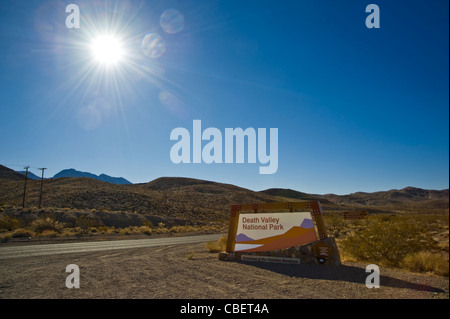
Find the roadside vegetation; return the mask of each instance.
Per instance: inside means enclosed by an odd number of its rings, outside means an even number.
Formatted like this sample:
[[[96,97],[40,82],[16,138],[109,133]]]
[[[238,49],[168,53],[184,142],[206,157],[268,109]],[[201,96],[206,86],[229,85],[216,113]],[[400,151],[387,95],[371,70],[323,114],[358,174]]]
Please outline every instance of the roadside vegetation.
[[[414,272],[430,273],[442,276],[449,276],[449,213],[425,213],[369,214],[368,219],[358,220],[345,220],[341,212],[327,212],[324,217],[329,234],[336,239],[342,261],[355,261],[405,269]],[[47,208],[43,209],[14,207],[3,204],[0,208],[0,244],[16,239],[22,240],[36,238],[77,237],[117,235],[144,235],[165,234],[173,236],[179,236],[186,233],[226,233],[228,229],[228,221],[214,219],[209,222],[199,223],[190,225],[158,222],[153,223],[146,219],[138,219],[138,223],[134,225],[120,226],[111,225],[111,221],[131,215],[141,217],[141,213],[133,212],[109,211],[105,209],[80,210],[65,208]],[[222,236],[218,241],[206,243],[206,249],[213,253],[224,251],[226,247],[226,236]],[[110,217],[109,224],[103,222],[104,212]],[[61,221],[61,216],[71,216],[70,222]]]
[[[324,217],[330,233],[330,235],[336,238],[340,253],[343,261],[358,261],[406,269],[415,272],[426,272],[449,277],[449,214],[404,214],[390,215],[386,214],[372,215],[366,220],[344,220],[343,215],[329,214]]]
[[[344,220],[342,214],[332,213],[324,216],[330,236],[334,236],[337,242],[342,261],[350,261],[370,263],[385,266],[405,269],[413,272],[430,273],[441,276],[449,277],[449,214],[411,214],[395,215],[383,214],[371,215],[368,219],[360,220]],[[206,248],[212,253],[225,251],[228,236],[222,236],[219,240],[206,243]]]
[[[98,211],[95,209],[88,211],[84,210],[83,213],[71,218],[69,222],[63,222],[59,221],[54,213],[58,209],[51,209],[39,210],[35,208],[28,208],[25,213],[29,212],[31,214],[22,214],[20,218],[12,213],[4,213],[4,207],[0,207],[0,243],[4,243],[12,239],[20,238],[25,239],[38,238],[73,237],[109,235],[140,235],[165,234],[176,236],[180,234],[196,232],[207,233],[221,232],[226,230],[227,225],[223,222],[214,222],[191,225],[168,225],[162,222],[154,224],[150,221],[142,219],[139,224],[125,227],[111,226],[106,226],[102,220],[97,216]],[[120,219],[125,212],[110,212],[109,217],[113,224],[115,218]],[[77,210],[67,209],[63,209],[64,213],[71,214],[78,212]]]

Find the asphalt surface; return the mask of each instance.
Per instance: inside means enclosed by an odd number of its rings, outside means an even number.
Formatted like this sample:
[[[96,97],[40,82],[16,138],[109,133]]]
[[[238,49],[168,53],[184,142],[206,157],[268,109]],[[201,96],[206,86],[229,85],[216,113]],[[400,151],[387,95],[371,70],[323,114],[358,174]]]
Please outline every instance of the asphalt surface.
[[[59,254],[78,253],[93,252],[124,249],[151,247],[198,243],[218,240],[223,234],[211,234],[209,235],[188,236],[178,237],[173,237],[150,239],[122,240],[86,242],[51,244],[14,246],[0,247],[0,260],[4,260],[16,258],[55,255]]]

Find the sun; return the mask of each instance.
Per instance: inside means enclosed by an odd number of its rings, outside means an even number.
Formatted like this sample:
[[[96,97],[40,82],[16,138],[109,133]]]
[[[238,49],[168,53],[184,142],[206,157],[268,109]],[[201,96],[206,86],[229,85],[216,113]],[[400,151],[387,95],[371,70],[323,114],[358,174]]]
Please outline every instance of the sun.
[[[105,65],[112,65],[116,64],[122,60],[124,52],[122,43],[119,39],[111,35],[103,35],[93,39],[91,44],[91,48],[94,59],[99,63]]]

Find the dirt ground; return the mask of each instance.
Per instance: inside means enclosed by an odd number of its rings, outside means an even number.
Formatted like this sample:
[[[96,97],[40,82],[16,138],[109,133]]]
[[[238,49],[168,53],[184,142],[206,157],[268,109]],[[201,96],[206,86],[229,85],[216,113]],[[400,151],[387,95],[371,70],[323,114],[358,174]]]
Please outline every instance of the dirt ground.
[[[366,265],[354,263],[346,263],[339,267],[312,265],[296,265],[255,262],[242,262],[218,261],[218,253],[210,253],[206,248],[204,243],[83,253],[9,259],[0,261],[0,299],[48,299],[59,298],[76,299],[80,298],[97,299],[262,299],[449,299],[449,278],[425,274],[416,274],[401,270],[380,267],[380,288],[367,289],[365,282],[368,274],[365,270]],[[70,289],[65,286],[66,278],[69,274],[64,271],[69,264],[77,264],[80,270],[80,289]]]

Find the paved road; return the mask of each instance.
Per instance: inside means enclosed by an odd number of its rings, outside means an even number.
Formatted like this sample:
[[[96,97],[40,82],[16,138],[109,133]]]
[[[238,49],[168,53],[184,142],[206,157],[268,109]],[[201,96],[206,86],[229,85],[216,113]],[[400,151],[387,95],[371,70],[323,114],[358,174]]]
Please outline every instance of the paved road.
[[[0,260],[28,257],[41,256],[60,254],[75,253],[94,252],[108,250],[139,248],[159,246],[175,245],[213,241],[218,240],[223,234],[212,234],[210,235],[189,236],[179,237],[174,237],[150,239],[126,240],[103,241],[55,244],[35,245],[16,246],[0,247]]]

